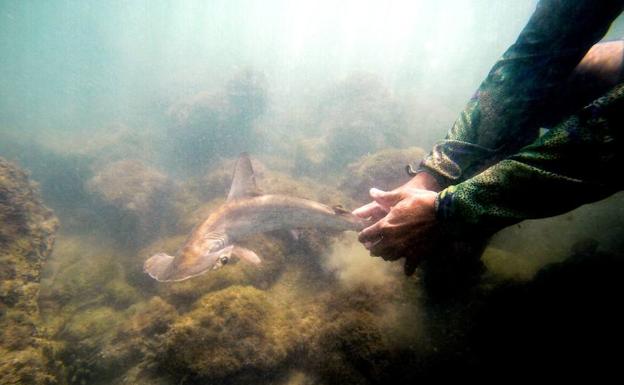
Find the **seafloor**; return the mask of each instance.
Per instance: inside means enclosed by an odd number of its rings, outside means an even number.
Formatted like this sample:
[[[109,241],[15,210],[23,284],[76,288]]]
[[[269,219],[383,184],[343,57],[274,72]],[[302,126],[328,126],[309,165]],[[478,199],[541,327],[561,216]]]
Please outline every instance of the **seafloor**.
[[[280,137],[260,119],[267,101],[262,82],[246,71],[216,95],[199,94],[170,107],[166,130],[114,127],[42,140],[3,133],[0,151],[11,162],[0,158],[0,384],[163,384],[403,384],[454,379],[507,381],[525,376],[590,374],[593,378],[617,374],[620,355],[610,353],[622,346],[621,296],[622,291],[621,195],[550,220],[524,222],[494,236],[482,255],[465,250],[481,250],[484,239],[464,239],[437,258],[426,260],[413,277],[404,277],[400,263],[371,258],[353,235],[307,228],[297,241],[284,231],[251,236],[243,243],[264,259],[260,268],[239,262],[180,283],[157,283],[142,271],[143,260],[158,251],[174,254],[193,227],[226,198],[237,152],[251,147],[259,188],[266,192],[293,195],[351,209],[366,202],[368,187],[390,189],[406,181],[405,164],[416,164],[425,152],[417,147],[404,148],[406,127],[395,101],[371,78],[352,77],[334,89],[301,127],[309,136]]]

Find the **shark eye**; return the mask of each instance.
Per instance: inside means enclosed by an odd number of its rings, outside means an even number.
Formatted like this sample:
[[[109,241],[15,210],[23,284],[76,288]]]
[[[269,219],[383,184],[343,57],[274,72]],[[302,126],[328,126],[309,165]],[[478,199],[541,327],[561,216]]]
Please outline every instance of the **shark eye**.
[[[221,256],[220,259],[221,264],[226,265],[228,263],[229,259],[229,258],[225,256]]]

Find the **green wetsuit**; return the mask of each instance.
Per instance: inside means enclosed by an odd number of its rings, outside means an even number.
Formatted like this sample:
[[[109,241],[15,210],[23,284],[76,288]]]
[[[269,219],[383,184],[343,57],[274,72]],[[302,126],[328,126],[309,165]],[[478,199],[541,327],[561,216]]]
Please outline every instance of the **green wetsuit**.
[[[621,189],[621,182],[615,177],[623,149],[620,138],[624,116],[624,85],[620,85],[581,109],[574,104],[588,100],[575,100],[565,87],[567,79],[588,50],[606,33],[611,23],[624,10],[624,1],[606,0],[542,0],[517,40],[494,66],[444,140],[438,143],[420,165],[420,170],[432,174],[446,189],[440,192],[436,203],[437,215],[448,223],[457,223],[462,229],[467,226],[494,231],[522,220],[560,214],[585,203],[603,198]],[[540,129],[549,125],[554,121],[561,122],[539,137]],[[577,112],[570,115],[572,106]]]

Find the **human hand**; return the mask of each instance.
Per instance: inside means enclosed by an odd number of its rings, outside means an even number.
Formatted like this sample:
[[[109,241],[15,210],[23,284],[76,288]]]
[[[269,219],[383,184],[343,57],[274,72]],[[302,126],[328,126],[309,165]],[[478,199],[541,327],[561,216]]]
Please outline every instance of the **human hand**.
[[[420,172],[409,181],[396,189],[417,189],[434,191],[439,192],[442,188],[434,177],[426,172]],[[377,222],[386,215],[390,211],[390,207],[386,206],[375,200],[353,211],[354,214],[363,218],[367,218],[373,222]]]
[[[401,257],[406,257],[405,272],[411,276],[423,256],[430,254],[439,239],[438,224],[435,213],[435,200],[438,194],[434,191],[414,187],[409,183],[387,193],[377,189],[371,189],[370,193],[374,201],[352,212],[358,216],[371,219],[376,222],[360,232],[359,239],[372,255],[380,256],[386,260],[395,260]]]

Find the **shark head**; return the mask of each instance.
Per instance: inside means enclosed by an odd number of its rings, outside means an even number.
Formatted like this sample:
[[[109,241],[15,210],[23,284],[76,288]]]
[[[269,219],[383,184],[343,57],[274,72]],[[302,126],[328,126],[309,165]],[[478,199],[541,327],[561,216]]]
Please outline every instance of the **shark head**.
[[[171,282],[182,281],[196,276],[210,270],[214,271],[220,269],[232,261],[233,258],[241,259],[254,265],[259,265],[261,260],[256,253],[243,247],[233,245],[229,245],[218,249],[207,250],[195,256],[184,255],[183,258],[177,258],[182,263],[176,263],[176,257],[163,253],[158,253],[149,258],[144,265],[144,271],[149,274],[152,278],[162,282]]]
[[[232,256],[232,252],[233,246],[228,246],[228,247],[208,253],[203,257],[207,260],[210,261],[207,269],[213,270],[217,270],[228,264]]]
[[[154,255],[147,260],[144,265],[144,271],[149,274],[152,278],[162,282],[168,282],[181,281],[201,274],[209,270],[217,270],[228,264],[232,257],[232,253],[234,246],[230,246],[224,247],[207,249],[195,255],[183,254],[180,259],[162,252]]]

